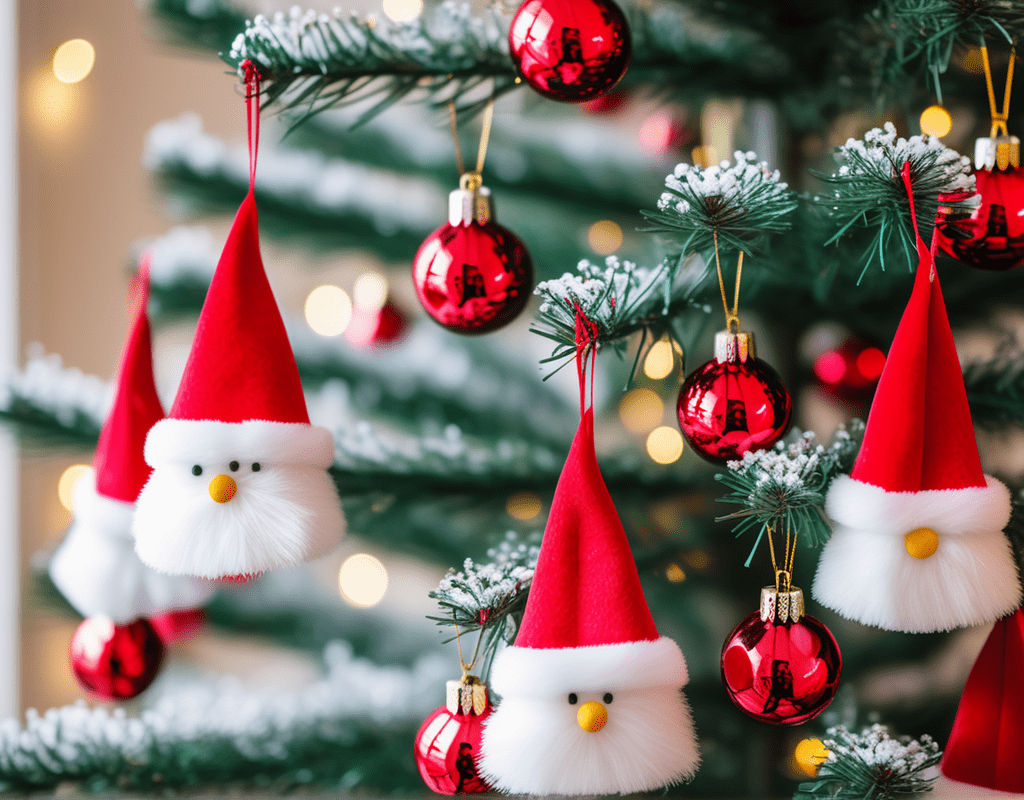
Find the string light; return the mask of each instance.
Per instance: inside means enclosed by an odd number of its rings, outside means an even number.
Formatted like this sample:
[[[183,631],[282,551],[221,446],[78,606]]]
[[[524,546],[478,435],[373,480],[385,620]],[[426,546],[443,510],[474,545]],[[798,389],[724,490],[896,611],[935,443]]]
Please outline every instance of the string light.
[[[58,80],[64,83],[71,84],[79,82],[89,75],[95,62],[95,51],[91,43],[83,39],[74,39],[63,43],[55,51],[52,64],[53,73]]]
[[[539,515],[542,509],[542,504],[540,499],[537,495],[527,492],[522,492],[514,495],[509,498],[506,504],[506,510],[509,515],[516,519],[527,521],[533,519]]]
[[[659,424],[663,419],[665,408],[664,403],[657,393],[647,388],[638,388],[626,393],[621,400],[619,406],[619,413],[620,419],[625,427],[634,433],[642,434],[648,432]]]
[[[423,10],[424,5],[422,0],[383,0],[383,11],[390,19],[396,22],[409,22],[414,20],[419,17]]]
[[[920,125],[922,133],[928,135],[938,137],[943,137],[949,134],[952,128],[952,118],[948,111],[940,105],[932,105],[923,111],[920,117]]]
[[[337,336],[344,332],[352,317],[352,303],[347,293],[337,286],[326,285],[315,288],[308,296],[305,303],[305,318],[311,329],[323,336]]]
[[[363,312],[377,312],[385,305],[388,295],[388,282],[384,276],[376,272],[366,272],[356,280],[353,290],[353,303],[355,308]]]
[[[58,485],[58,494],[61,504],[70,512],[74,513],[74,495],[76,487],[81,479],[89,471],[89,465],[78,464],[69,467],[64,471],[59,480]]]
[[[609,255],[617,251],[623,242],[623,232],[621,227],[613,221],[606,220],[596,222],[590,226],[587,237],[590,247],[597,253],[601,255]]]
[[[388,573],[382,562],[373,556],[365,553],[359,553],[351,556],[344,561],[339,572],[339,586],[343,600],[350,605],[359,608],[368,608],[376,605],[384,598],[388,585]]]
[[[673,463],[681,457],[684,449],[684,442],[681,434],[675,427],[661,426],[652,431],[647,438],[646,448],[649,456],[657,463],[665,465]]]

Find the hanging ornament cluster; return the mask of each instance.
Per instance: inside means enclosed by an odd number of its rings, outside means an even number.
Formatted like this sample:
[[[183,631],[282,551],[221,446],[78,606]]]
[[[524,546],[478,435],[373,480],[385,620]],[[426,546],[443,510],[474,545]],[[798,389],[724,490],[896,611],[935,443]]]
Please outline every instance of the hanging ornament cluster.
[[[977,139],[975,154],[975,179],[980,202],[969,218],[944,222],[938,226],[938,243],[943,252],[970,266],[988,271],[1004,271],[1024,265],[1024,173],[1020,168],[1020,139],[1009,134],[1007,124],[1016,51],[1011,51],[1002,110],[997,108],[987,48],[982,45],[981,50],[992,119],[990,136]]]
[[[510,50],[517,69],[528,84],[544,96],[557,101],[578,102],[594,100],[610,91],[625,74],[631,56],[631,35],[625,15],[613,0],[525,0],[512,20],[509,35]]]
[[[792,412],[792,400],[778,373],[767,363],[757,358],[752,333],[740,331],[738,312],[739,293],[744,253],[739,253],[733,307],[729,308],[715,235],[716,263],[728,330],[716,333],[714,358],[691,373],[683,383],[677,400],[677,414],[683,436],[695,452],[708,461],[722,463],[742,458],[744,453],[769,448],[782,437],[789,425]]]
[[[834,637],[824,624],[806,614],[802,590],[792,585],[791,580],[797,536],[787,533],[784,560],[781,570],[777,566],[772,529],[767,530],[776,584],[762,589],[760,609],[743,620],[725,640],[721,657],[721,671],[723,683],[732,702],[747,715],[764,722],[777,725],[799,725],[817,716],[831,703],[837,691],[842,668],[842,658]]]
[[[417,251],[412,268],[413,283],[422,306],[435,321],[451,331],[466,334],[488,333],[506,325],[520,313],[528,301],[533,287],[533,264],[525,246],[514,234],[495,221],[490,192],[482,183],[481,177],[493,113],[493,100],[487,107],[475,172],[466,172],[459,147],[454,104],[450,105],[453,134],[461,179],[460,188],[450,193],[448,222],[429,235]]]
[[[133,524],[137,553],[145,563],[164,573],[219,579],[255,575],[272,568],[291,566],[322,555],[337,546],[345,527],[337,492],[328,470],[334,460],[334,440],[329,430],[311,425],[295,359],[261,259],[254,188],[259,134],[259,76],[251,62],[245,62],[249,152],[249,191],[237,213],[209,289],[181,382],[168,417],[153,426],[145,442],[145,458],[154,471],[139,497]]]
[[[833,532],[822,551],[812,591],[816,600],[850,619],[889,630],[919,633],[941,631],[991,622],[1020,605],[1021,588],[1010,543],[1003,531],[1010,518],[1010,493],[1004,485],[982,471],[962,374],[931,251],[917,235],[918,265],[913,290],[889,351],[868,418],[862,445],[851,474],[834,479],[826,495],[826,512],[833,521]],[[916,233],[909,162],[902,171]]]
[[[594,354],[597,329],[577,308],[576,355],[581,395],[581,421],[555,491],[524,615],[514,644],[495,656],[490,683],[502,699],[484,727],[481,773],[498,790],[515,794],[556,795],[628,794],[663,787],[688,778],[695,772],[699,759],[691,715],[681,690],[688,681],[686,662],[676,642],[659,634],[645,599],[628,540],[595,459],[593,407],[586,407],[587,359]]]

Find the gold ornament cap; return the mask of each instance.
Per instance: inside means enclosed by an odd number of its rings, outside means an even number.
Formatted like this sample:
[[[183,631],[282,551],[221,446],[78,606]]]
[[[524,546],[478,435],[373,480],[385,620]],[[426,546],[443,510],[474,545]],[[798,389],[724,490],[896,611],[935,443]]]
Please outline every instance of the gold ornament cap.
[[[490,190],[479,182],[479,176],[472,173],[466,173],[460,183],[460,188],[450,193],[449,198],[449,222],[453,227],[466,226],[472,223],[484,224],[494,219],[494,214]]]
[[[756,352],[753,332],[740,332],[722,331],[715,334],[715,359],[720,363],[733,362],[744,363],[748,360],[756,359]]]
[[[994,169],[1005,170],[1010,167],[1017,168],[1020,164],[1020,139],[1016,136],[1000,136],[998,137],[984,137],[976,140],[975,161],[975,168],[990,170]]]
[[[767,586],[762,589],[761,596],[760,616],[762,621],[769,621],[778,623],[797,622],[804,616],[805,610],[804,596],[802,590],[796,587],[792,587],[787,591],[781,591],[774,586]]]
[[[451,680],[446,683],[446,706],[450,713],[468,715],[482,715],[487,707],[487,687],[477,676],[467,675],[460,680]]]

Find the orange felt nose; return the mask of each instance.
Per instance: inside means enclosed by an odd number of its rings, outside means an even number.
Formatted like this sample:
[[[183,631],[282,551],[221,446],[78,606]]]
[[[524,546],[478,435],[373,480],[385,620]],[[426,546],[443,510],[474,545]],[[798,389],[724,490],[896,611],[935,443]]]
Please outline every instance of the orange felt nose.
[[[608,716],[605,706],[598,702],[592,701],[582,705],[578,711],[577,718],[579,726],[586,732],[596,732],[601,730],[607,724]]]
[[[221,474],[212,479],[209,485],[209,493],[212,499],[219,503],[225,503],[231,500],[235,495],[237,491],[237,484],[231,477]]]

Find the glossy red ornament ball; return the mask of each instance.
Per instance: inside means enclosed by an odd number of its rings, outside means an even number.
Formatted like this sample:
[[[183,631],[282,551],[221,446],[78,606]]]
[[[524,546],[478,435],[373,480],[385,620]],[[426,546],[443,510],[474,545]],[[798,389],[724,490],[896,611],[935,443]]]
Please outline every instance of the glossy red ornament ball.
[[[475,687],[462,685],[457,681],[449,681],[448,686],[448,702],[430,715],[420,727],[415,740],[415,759],[421,775],[427,786],[436,793],[447,795],[490,792],[491,788],[478,773],[477,766],[483,733],[483,724],[492,711],[484,686],[477,683]]]
[[[778,725],[798,725],[814,718],[830,704],[837,691],[842,667],[842,659],[837,643],[828,628],[814,617],[802,616],[796,621],[783,622],[778,618],[762,619],[762,612],[755,612],[743,620],[725,641],[721,659],[722,680],[731,700],[745,714],[767,723]]]
[[[1024,173],[1019,167],[1004,169],[980,169],[975,172],[977,192],[982,202],[967,219],[939,223],[938,242],[943,252],[969,266],[988,271],[1005,271],[1024,265]]]
[[[755,357],[752,334],[723,332],[716,335],[716,357],[688,376],[679,393],[677,411],[680,427],[685,439],[696,453],[706,460],[718,463],[741,459],[744,453],[769,448],[786,432],[793,411],[791,398],[780,377],[770,365]]]
[[[71,640],[70,653],[72,669],[81,686],[98,697],[108,700],[122,700],[136,697],[150,685],[158,673],[164,654],[164,644],[154,627],[144,618],[125,625],[116,625],[107,617],[90,617],[81,623]]]
[[[627,21],[621,9],[611,0],[525,0],[513,18],[509,35],[510,50],[521,75],[536,91],[557,101],[576,102],[591,100],[610,91],[626,72],[631,54],[631,37]]]

